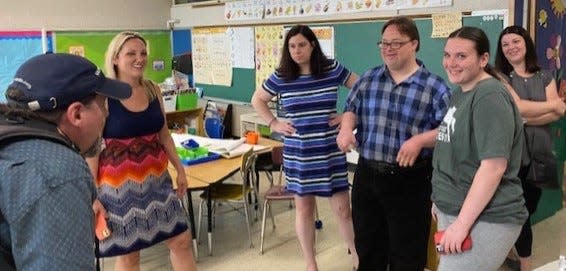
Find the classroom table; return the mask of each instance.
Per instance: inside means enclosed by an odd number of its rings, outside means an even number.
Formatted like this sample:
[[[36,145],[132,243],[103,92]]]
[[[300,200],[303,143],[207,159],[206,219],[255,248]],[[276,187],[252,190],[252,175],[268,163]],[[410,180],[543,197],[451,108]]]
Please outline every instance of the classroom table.
[[[222,182],[231,176],[239,170],[242,162],[242,156],[238,156],[230,159],[224,158],[194,165],[185,166],[185,170],[189,185],[187,194],[189,204],[188,208],[191,225],[191,232],[193,236],[193,246],[196,252],[196,237],[194,219],[194,213],[190,191],[199,190],[203,190],[208,194],[208,187],[213,184]],[[207,197],[207,215],[208,249],[209,255],[212,255],[212,210],[210,207],[212,203],[210,197]],[[273,147],[282,145],[282,142],[260,137],[257,144],[264,146],[268,146],[268,148],[260,150],[256,153],[270,152]],[[194,187],[191,183],[197,183]]]

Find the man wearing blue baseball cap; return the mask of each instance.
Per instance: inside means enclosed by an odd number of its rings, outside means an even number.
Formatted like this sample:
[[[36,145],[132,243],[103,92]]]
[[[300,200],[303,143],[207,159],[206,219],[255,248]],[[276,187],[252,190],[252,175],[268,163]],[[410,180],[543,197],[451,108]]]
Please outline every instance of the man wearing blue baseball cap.
[[[0,270],[11,268],[18,270],[94,270],[94,213],[92,207],[96,194],[92,175],[83,157],[93,155],[100,149],[101,135],[107,115],[107,98],[124,99],[131,95],[130,85],[109,79],[92,63],[84,58],[68,54],[46,54],[31,58],[20,66],[6,92],[7,103],[0,105],[0,185]]]

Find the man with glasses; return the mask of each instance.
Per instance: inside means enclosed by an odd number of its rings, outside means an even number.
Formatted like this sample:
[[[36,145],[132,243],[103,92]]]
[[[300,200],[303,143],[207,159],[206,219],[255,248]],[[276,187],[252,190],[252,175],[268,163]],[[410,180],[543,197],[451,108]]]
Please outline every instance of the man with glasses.
[[[95,270],[93,202],[96,196],[93,178],[84,157],[95,154],[100,148],[102,130],[108,113],[107,98],[124,99],[132,95],[130,86],[121,82],[105,78],[104,74],[92,63],[84,58],[68,54],[46,54],[31,58],[20,66],[6,92],[7,103],[0,104],[0,211],[0,270]]]
[[[384,64],[365,72],[353,87],[346,102],[345,108],[337,141],[339,148],[345,152],[355,148],[360,154],[354,178],[352,193],[352,209],[355,237],[355,244],[360,258],[359,271],[390,270],[423,270],[426,262],[427,255],[426,251],[431,218],[430,209],[431,178],[432,172],[431,157],[438,127],[447,111],[450,94],[449,89],[444,80],[428,71],[416,56],[420,43],[419,34],[415,23],[407,17],[397,17],[386,22],[381,31],[382,37],[378,44]]]

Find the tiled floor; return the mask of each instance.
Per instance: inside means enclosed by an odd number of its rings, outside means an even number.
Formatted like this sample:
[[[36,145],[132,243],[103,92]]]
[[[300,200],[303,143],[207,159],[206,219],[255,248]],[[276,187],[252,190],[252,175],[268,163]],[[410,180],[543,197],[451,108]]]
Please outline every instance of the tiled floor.
[[[267,225],[264,255],[259,255],[259,242],[261,225],[260,221],[252,224],[254,247],[250,249],[243,217],[238,212],[230,212],[217,216],[214,232],[214,251],[212,256],[207,255],[206,233],[203,233],[199,247],[199,258],[197,265],[199,270],[212,271],[297,270],[304,270],[305,268],[294,229],[294,210],[290,210],[285,202],[275,202],[274,207],[274,214],[277,227],[273,230],[269,221]],[[343,271],[352,270],[346,247],[338,235],[336,223],[327,200],[318,198],[319,215],[323,223],[323,228],[317,231],[317,259],[320,271]],[[536,268],[557,260],[560,253],[566,254],[566,209],[563,209],[554,216],[534,225],[533,266]],[[159,271],[172,270],[168,258],[168,251],[162,243],[153,247],[142,251],[142,270],[149,271]],[[103,271],[113,270],[114,260],[110,258],[103,261]],[[553,271],[558,269],[550,264],[544,270]],[[195,206],[198,206],[198,193],[194,191]],[[508,271],[504,267],[498,271]],[[261,186],[262,192],[266,188]]]

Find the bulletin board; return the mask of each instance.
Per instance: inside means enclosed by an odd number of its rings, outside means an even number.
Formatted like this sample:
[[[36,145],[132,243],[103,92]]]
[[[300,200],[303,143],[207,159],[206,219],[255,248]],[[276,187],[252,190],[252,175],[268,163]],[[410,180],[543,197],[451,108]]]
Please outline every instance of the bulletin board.
[[[201,84],[196,84],[197,87],[201,87],[204,91],[204,95],[208,97],[212,97],[245,103],[249,103],[253,94],[255,90],[255,69],[233,68],[233,78],[231,86],[224,86]]]
[[[44,49],[48,52],[53,51],[52,32],[46,32],[46,48],[43,48],[42,31],[0,31],[0,48],[2,48],[2,52],[0,55],[0,102],[5,102],[5,92],[8,86],[12,81],[16,71],[20,65],[30,58],[37,55],[42,54]]]
[[[335,42],[335,58],[348,68],[359,75],[365,71],[382,63],[377,45],[381,30],[386,20],[381,21],[344,23],[334,24]],[[233,85],[228,87],[198,84],[196,85],[203,88],[206,96],[242,102],[249,103],[255,89],[255,70],[233,68]],[[441,38],[431,38],[432,28],[432,22],[430,18],[415,19],[420,35],[421,41],[420,50],[416,56],[423,61],[428,69],[444,78],[446,76],[441,64],[445,39]],[[485,31],[491,42],[491,52],[495,52],[495,48],[499,34],[503,27],[503,16],[491,15],[489,16],[469,16],[463,18],[463,25],[479,27]],[[348,92],[346,88],[340,88],[339,93],[338,111],[341,111]]]
[[[104,70],[104,56],[107,49],[108,45],[112,39],[119,31],[98,31],[96,32],[56,32],[55,35],[56,52],[75,53],[84,53],[84,57],[90,60],[99,67]],[[166,78],[171,76],[171,68],[172,52],[170,31],[138,31],[146,39],[149,49],[148,63],[144,74],[145,78],[150,79],[158,83],[163,82]],[[154,70],[154,60],[157,67],[162,69]],[[161,60],[163,65],[159,65]]]
[[[566,96],[566,56],[564,53],[564,48],[566,33],[566,7],[563,1],[555,0],[557,1],[531,1],[531,27],[534,32],[534,37],[538,60],[539,65],[544,69],[550,72],[556,80],[558,89],[560,95]],[[531,222],[535,223],[544,219],[552,215],[563,207],[563,198],[566,187],[563,183],[562,189],[551,190],[547,189],[543,189],[541,198],[538,205],[537,210],[531,217]],[[566,158],[566,118],[563,117],[552,124],[553,132],[554,151],[557,155],[557,159],[558,165],[563,165]],[[558,176],[564,176],[564,167],[558,166]],[[564,182],[564,178],[559,178],[560,183]]]

